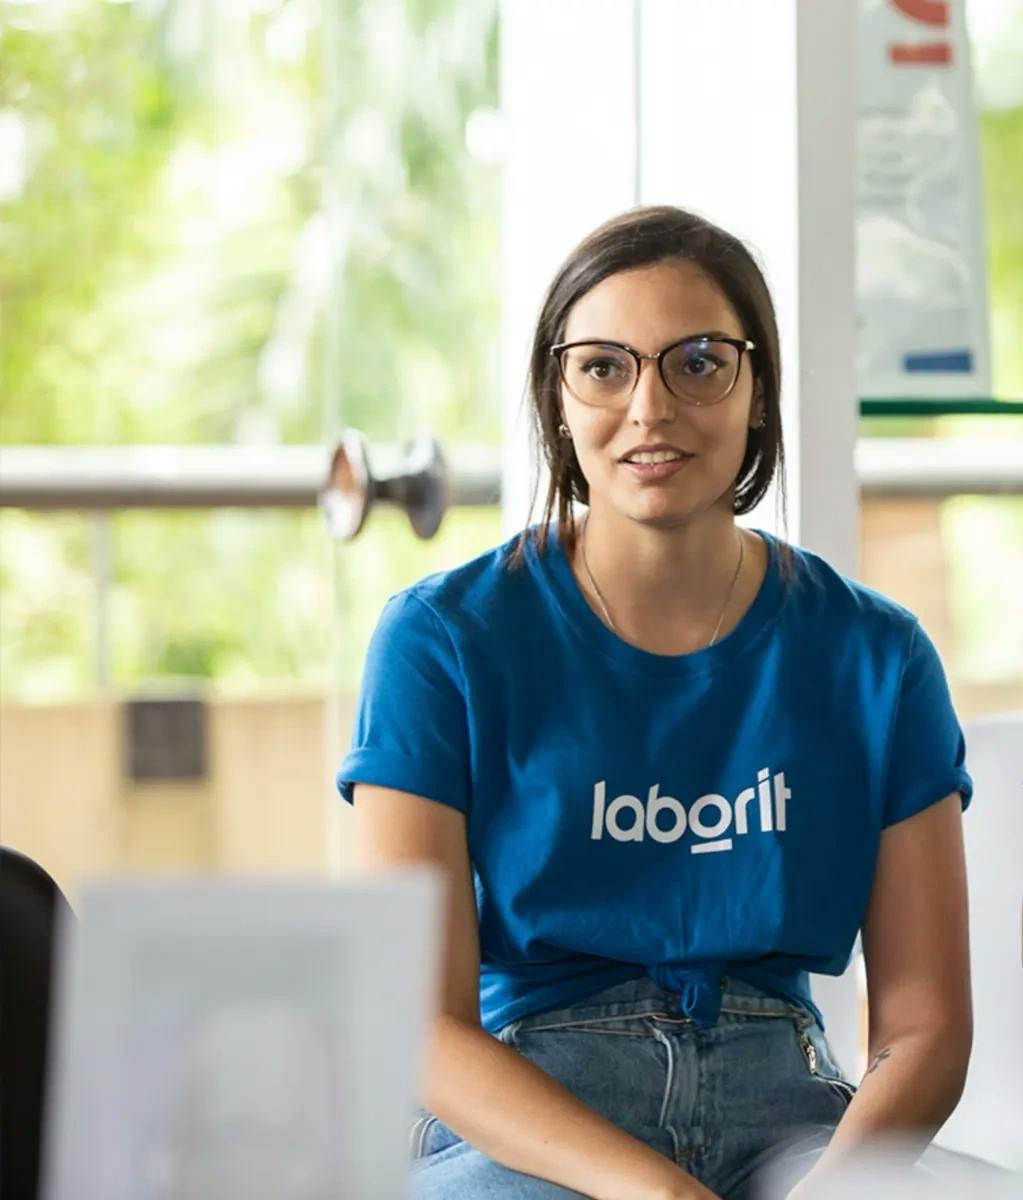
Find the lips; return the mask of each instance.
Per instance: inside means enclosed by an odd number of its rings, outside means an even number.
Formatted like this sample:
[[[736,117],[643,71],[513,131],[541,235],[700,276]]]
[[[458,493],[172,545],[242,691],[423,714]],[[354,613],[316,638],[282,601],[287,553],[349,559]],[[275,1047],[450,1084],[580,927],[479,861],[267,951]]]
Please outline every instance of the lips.
[[[645,454],[669,454],[675,457],[682,458],[693,457],[690,453],[677,446],[666,443],[658,443],[654,444],[645,444],[634,447],[619,459],[620,463],[632,460],[634,456]]]
[[[620,464],[637,479],[644,481],[655,481],[669,477],[684,469],[694,456],[687,455],[680,458],[657,463],[636,463],[623,459]]]
[[[636,465],[659,465],[666,462],[680,461],[693,456],[682,452],[671,452],[664,451],[660,452],[644,452],[647,453],[670,454],[670,457],[659,457],[655,463],[649,461],[645,461],[645,455],[641,452],[637,452],[632,455],[626,456],[619,461]]]

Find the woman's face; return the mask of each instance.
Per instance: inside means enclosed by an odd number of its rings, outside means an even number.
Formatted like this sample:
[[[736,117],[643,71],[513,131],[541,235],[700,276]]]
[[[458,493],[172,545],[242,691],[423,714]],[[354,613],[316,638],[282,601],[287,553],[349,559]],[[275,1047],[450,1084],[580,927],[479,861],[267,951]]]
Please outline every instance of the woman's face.
[[[730,394],[717,403],[699,408],[677,398],[665,386],[654,361],[645,359],[633,394],[617,407],[604,408],[582,403],[562,384],[561,397],[564,419],[571,433],[579,465],[590,486],[590,510],[662,528],[677,526],[717,506],[730,512],[734,486],[746,450],[748,430],[759,422],[763,401],[754,402],[754,383],[747,351]],[[688,261],[668,261],[611,275],[579,299],[569,313],[562,341],[609,341],[623,343],[642,353],[652,353],[691,335],[712,333],[742,339],[746,335],[735,312],[711,277]],[[679,467],[655,476],[623,461],[636,447],[665,444],[689,455]]]

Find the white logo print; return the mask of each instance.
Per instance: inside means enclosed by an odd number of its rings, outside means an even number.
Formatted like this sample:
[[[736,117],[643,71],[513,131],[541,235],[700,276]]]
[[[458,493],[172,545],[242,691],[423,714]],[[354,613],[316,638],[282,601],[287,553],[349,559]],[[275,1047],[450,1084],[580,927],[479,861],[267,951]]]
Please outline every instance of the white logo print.
[[[761,832],[786,831],[786,803],[793,793],[786,785],[784,772],[771,773],[768,767],[757,772],[757,789],[750,787],[741,791],[732,803],[722,795],[710,793],[698,797],[688,809],[674,797],[659,794],[660,784],[650,786],[645,806],[635,795],[623,794],[606,804],[606,781],[602,780],[594,784],[591,840],[601,840],[606,831],[615,841],[643,841],[646,835],[660,843],[671,843],[680,839],[688,829],[701,841],[690,844],[690,852],[696,854],[734,849],[732,836],[722,837],[734,823],[735,836],[748,834],[748,806],[753,799],[758,799],[759,828]],[[664,829],[657,823],[660,813],[670,814],[674,824]],[[627,813],[632,815],[631,821],[623,825],[620,819]]]

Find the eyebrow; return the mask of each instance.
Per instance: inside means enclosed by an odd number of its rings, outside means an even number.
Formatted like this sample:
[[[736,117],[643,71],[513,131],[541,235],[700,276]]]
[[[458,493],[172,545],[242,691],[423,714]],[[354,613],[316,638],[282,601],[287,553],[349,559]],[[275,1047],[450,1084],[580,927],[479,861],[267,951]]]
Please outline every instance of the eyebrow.
[[[734,334],[719,330],[710,330],[685,334],[665,343],[662,348],[675,345],[685,341],[725,339],[744,340],[742,334]],[[584,337],[570,339],[574,342],[621,346],[630,349],[636,349],[629,343],[623,342],[613,338]]]

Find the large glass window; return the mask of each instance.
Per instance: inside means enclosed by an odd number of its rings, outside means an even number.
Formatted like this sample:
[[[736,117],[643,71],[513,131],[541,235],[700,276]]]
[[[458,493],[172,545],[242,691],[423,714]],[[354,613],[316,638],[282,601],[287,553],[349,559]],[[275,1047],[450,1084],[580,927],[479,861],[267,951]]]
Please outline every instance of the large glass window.
[[[440,436],[447,446],[498,441],[496,369],[497,320],[496,5],[475,0],[80,0],[6,4],[0,46],[0,185],[4,334],[0,347],[5,442],[61,445],[322,443],[352,424],[374,441],[401,442],[421,432]],[[155,680],[208,679],[228,689],[355,684],[368,632],[388,591],[497,539],[498,512],[452,511],[435,542],[419,544],[398,514],[376,513],[359,541],[334,553],[313,512],[121,512],[108,517],[3,513],[2,687],[9,698],[52,701],[84,696],[97,686],[136,687]],[[333,659],[328,651],[335,619],[340,633]]]
[[[866,581],[918,613],[939,646],[960,713],[965,717],[1023,709],[1023,643],[1015,598],[1023,592],[1023,500],[1017,483],[1016,493],[917,498],[865,499],[862,507],[861,571]],[[1023,143],[1023,79],[1017,67],[1023,56],[1023,4],[1001,0],[968,0],[965,11],[970,32],[979,120],[985,209],[993,396],[1000,400],[1023,402],[1023,231],[1018,196],[1023,183],[1023,162],[1016,148]],[[992,448],[1018,447],[1017,464],[1023,464],[1023,415],[982,414],[921,417],[865,417],[861,422],[862,437],[931,438],[959,444],[963,455],[984,460]]]
[[[73,445],[323,443],[348,424],[383,442],[431,431],[456,455],[458,443],[497,444],[498,207],[497,4],[459,0],[241,0],[214,4],[195,0],[19,0],[5,4],[0,35],[0,264],[4,281],[0,376],[4,393],[3,442]],[[497,510],[452,510],[435,541],[420,545],[395,513],[377,513],[357,542],[332,553],[314,512],[120,513],[106,519],[4,512],[1,552],[0,677],[7,697],[41,700],[87,695],[98,683],[132,687],[152,679],[204,678],[242,689],[293,682],[354,688],[367,636],[386,592],[498,540]],[[1023,236],[1018,219],[1023,100],[1016,63],[1023,52],[1023,7],[994,0],[972,0],[968,6],[980,109],[995,396],[1023,399]],[[940,532],[942,614],[934,617],[953,676],[966,687],[1023,688],[1023,657],[1005,628],[1005,609],[988,579],[995,561],[1006,588],[1023,581],[1019,498],[960,497],[933,501],[927,521]],[[1023,439],[1019,418],[864,418],[865,436]],[[912,579],[896,570],[901,522],[865,505],[863,572],[881,589],[913,602]],[[339,634],[333,659],[324,651],[336,621]]]

